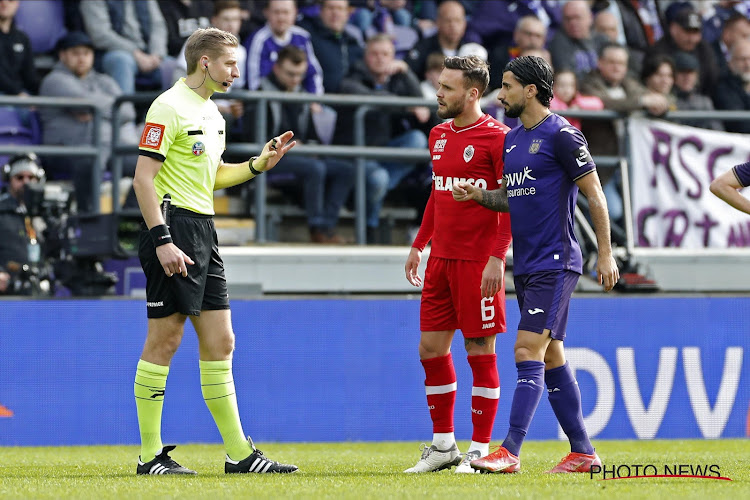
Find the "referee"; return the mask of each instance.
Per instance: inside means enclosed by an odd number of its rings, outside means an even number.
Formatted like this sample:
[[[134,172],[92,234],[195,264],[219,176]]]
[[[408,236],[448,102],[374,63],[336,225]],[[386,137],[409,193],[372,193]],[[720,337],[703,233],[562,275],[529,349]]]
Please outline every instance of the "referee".
[[[225,121],[211,98],[214,92],[226,92],[240,75],[237,63],[238,40],[233,34],[214,28],[195,30],[186,43],[187,76],[156,98],[149,109],[139,145],[140,151],[133,184],[146,227],[140,234],[139,257],[146,276],[148,333],[136,373],[134,388],[141,439],[141,451],[136,474],[193,474],[197,472],[181,466],[167,455],[175,446],[163,446],[161,439],[161,413],[170,361],[181,343],[186,319],[190,317],[198,337],[202,394],[224,441],[226,452],[225,473],[287,473],[296,471],[298,467],[271,461],[245,437],[239,416],[232,373],[232,355],[235,339],[232,329],[224,267],[219,251],[213,218],[213,191],[240,184],[274,167],[287,151],[296,144],[290,130],[268,142],[259,156],[240,164],[226,164],[222,160],[225,144]]]

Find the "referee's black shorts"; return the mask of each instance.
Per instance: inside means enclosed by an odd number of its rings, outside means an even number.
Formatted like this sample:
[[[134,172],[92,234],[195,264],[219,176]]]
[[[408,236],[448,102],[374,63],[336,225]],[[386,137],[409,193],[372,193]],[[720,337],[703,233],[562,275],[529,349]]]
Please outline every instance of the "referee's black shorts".
[[[145,224],[143,224],[139,244],[139,258],[146,277],[147,313],[148,318],[160,318],[169,316],[176,312],[186,315],[200,315],[201,310],[216,310],[229,309],[228,293],[223,262],[218,251],[218,241],[212,216],[199,214],[180,208],[172,208],[170,216],[170,231],[173,243],[196,263],[187,266],[188,276],[184,278],[180,273],[168,278],[156,255],[155,247]]]

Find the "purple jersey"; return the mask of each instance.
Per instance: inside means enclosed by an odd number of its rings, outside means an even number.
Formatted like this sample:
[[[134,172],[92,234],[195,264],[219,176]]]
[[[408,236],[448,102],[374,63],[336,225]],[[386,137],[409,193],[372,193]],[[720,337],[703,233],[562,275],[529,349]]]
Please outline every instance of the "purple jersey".
[[[268,25],[265,25],[245,41],[247,52],[247,65],[246,72],[248,89],[255,90],[260,86],[260,80],[271,72],[280,49],[290,44],[299,48],[306,52],[308,63],[307,73],[302,83],[303,88],[308,92],[314,94],[323,94],[323,87],[322,70],[313,50],[309,32],[296,25],[290,28],[285,39],[281,40],[274,37]]]
[[[573,221],[578,189],[575,181],[595,170],[595,165],[589,152],[587,143],[581,132],[559,115],[551,114],[534,128],[526,129],[521,125],[508,132],[504,148],[504,167],[503,184],[507,189],[513,241],[513,258],[514,274],[519,275],[552,270],[569,270],[582,274],[582,252],[573,231]]]
[[[746,163],[733,166],[733,170],[736,177],[741,186],[746,187],[750,186],[750,162]]]

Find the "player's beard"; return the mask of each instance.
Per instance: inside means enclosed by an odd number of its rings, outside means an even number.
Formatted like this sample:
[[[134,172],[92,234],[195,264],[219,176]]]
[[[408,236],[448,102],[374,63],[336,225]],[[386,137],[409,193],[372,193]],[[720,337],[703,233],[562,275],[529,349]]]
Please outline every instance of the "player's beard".
[[[513,105],[509,105],[508,109],[505,112],[505,116],[511,118],[518,118],[522,114],[525,109],[525,105],[521,104],[515,104]]]
[[[438,117],[442,119],[447,119],[454,118],[459,115],[464,111],[466,104],[466,99],[464,99],[459,102],[457,102],[450,106],[446,102],[446,106],[444,110],[438,109],[437,112]]]

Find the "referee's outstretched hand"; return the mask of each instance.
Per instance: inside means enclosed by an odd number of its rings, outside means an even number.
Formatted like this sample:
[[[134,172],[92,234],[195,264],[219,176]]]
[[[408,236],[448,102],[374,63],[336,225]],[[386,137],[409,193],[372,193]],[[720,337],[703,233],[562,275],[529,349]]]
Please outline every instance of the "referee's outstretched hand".
[[[273,168],[285,154],[289,150],[296,145],[296,141],[291,141],[294,134],[292,131],[287,131],[282,134],[271,139],[264,147],[260,155],[254,163],[257,170],[262,171],[267,171]]]
[[[167,243],[167,244],[156,247],[156,253],[160,263],[162,266],[166,275],[171,278],[174,274],[180,274],[184,277],[188,276],[187,265],[193,265],[194,261],[181,250],[174,243]]]

